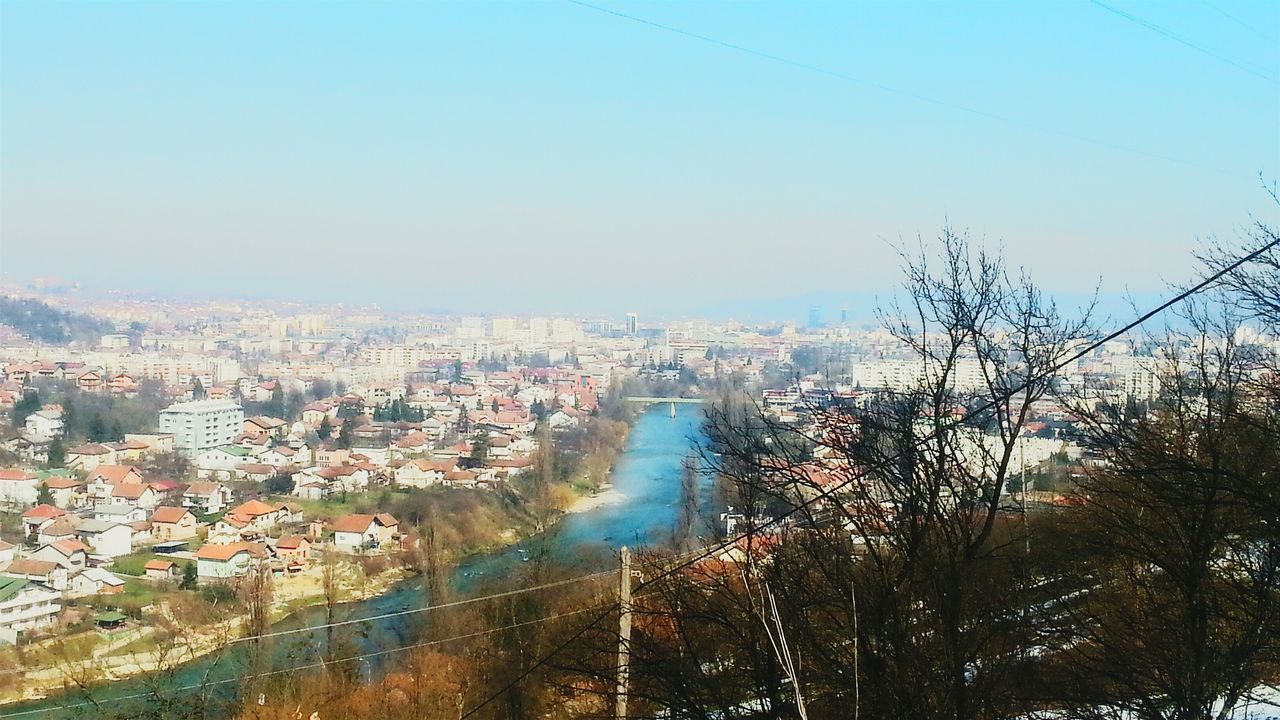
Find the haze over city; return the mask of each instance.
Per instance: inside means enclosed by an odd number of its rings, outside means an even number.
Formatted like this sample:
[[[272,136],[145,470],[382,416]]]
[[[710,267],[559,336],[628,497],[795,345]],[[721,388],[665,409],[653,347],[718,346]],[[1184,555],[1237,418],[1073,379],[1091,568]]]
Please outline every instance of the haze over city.
[[[59,248],[59,275],[97,289],[222,294],[229,274],[241,296],[376,303],[402,309],[498,312],[516,305],[544,312],[639,309],[651,314],[796,315],[815,291],[835,296],[830,308],[890,291],[895,241],[933,235],[946,222],[1004,242],[1011,263],[1055,269],[1043,282],[1053,292],[1087,294],[1101,275],[1104,293],[1150,293],[1187,274],[1197,238],[1235,234],[1251,213],[1276,217],[1261,187],[1280,170],[1276,65],[1280,10],[1272,3],[1149,5],[1139,13],[1156,31],[1102,4],[749,3],[610,3],[166,4],[5,2],[0,7],[0,153],[0,268],[10,279],[48,274],[47,249]]]

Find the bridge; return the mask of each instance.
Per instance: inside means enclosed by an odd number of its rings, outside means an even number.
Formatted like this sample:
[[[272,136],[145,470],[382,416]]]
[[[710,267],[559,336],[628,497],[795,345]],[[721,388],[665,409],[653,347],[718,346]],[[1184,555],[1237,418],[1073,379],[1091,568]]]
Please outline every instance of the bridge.
[[[694,404],[701,404],[706,401],[702,398],[663,397],[635,396],[627,396],[623,398],[626,402],[649,403],[671,403]]]

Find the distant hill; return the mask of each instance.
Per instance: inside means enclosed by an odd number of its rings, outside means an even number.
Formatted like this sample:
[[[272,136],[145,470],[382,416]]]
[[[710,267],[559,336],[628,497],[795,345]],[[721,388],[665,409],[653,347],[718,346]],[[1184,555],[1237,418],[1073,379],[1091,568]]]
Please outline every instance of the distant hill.
[[[66,343],[74,341],[96,343],[101,336],[115,331],[113,324],[100,318],[85,314],[61,311],[37,300],[6,297],[0,297],[0,325],[7,325],[32,340],[50,343]]]

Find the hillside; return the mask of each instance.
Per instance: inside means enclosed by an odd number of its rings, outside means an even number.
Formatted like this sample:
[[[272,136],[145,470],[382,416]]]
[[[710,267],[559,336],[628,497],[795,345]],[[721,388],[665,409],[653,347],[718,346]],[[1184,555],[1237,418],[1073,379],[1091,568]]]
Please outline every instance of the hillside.
[[[58,310],[41,301],[21,298],[0,297],[0,325],[7,325],[32,340],[50,343],[65,343],[76,341],[96,343],[101,335],[113,332],[115,327],[108,321],[89,315]]]

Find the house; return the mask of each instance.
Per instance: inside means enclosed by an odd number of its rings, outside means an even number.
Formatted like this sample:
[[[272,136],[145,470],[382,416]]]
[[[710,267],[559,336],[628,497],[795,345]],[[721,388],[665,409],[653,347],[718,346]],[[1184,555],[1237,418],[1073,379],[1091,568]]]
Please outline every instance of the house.
[[[116,452],[112,448],[96,443],[91,443],[66,450],[66,463],[67,468],[89,471],[93,470],[101,464],[113,464],[116,459]]]
[[[148,561],[144,567],[144,573],[147,578],[162,580],[169,580],[174,578],[177,573],[177,564],[171,561],[162,559],[154,559]]]
[[[75,533],[79,520],[72,516],[64,516],[56,519],[52,522],[40,528],[35,537],[36,542],[41,545],[66,540],[72,540],[76,538]]]
[[[21,506],[31,505],[35,503],[38,495],[38,476],[34,473],[16,469],[2,469],[0,473],[0,503]]]
[[[17,545],[0,540],[0,570],[2,570],[10,564],[14,559]]]
[[[123,592],[125,588],[124,580],[100,567],[90,567],[70,578],[67,595],[71,597],[77,597],[100,594],[118,594]]]
[[[200,451],[196,456],[197,475],[202,478],[229,479],[237,477],[236,466],[245,463],[252,452],[244,448],[234,445],[224,445]]]
[[[253,559],[247,543],[232,543],[223,545],[205,544],[196,551],[197,569],[197,577],[203,579],[221,579],[242,576],[250,569]]]
[[[60,592],[38,582],[15,576],[0,577],[0,641],[13,644],[26,632],[53,624],[62,607],[59,603]]]
[[[130,465],[118,464],[108,464],[104,463],[97,466],[86,474],[86,480],[90,483],[99,482],[110,485],[129,484],[141,484],[145,481],[142,473],[137,467]]]
[[[270,504],[254,499],[245,502],[228,511],[225,517],[243,520],[256,529],[264,531],[281,523],[290,513],[289,509],[283,504]]]
[[[301,413],[301,421],[310,426],[319,426],[327,416],[332,418],[331,414],[332,408],[329,404],[316,402],[309,404],[303,407]]]
[[[333,541],[336,548],[349,552],[356,552],[366,549],[377,548],[394,539],[398,531],[398,521],[388,513],[372,514],[352,514],[339,519],[333,523],[334,537]]]
[[[201,514],[215,514],[223,511],[230,503],[232,496],[232,490],[218,482],[196,482],[190,484],[184,492],[182,498],[182,505]]]
[[[28,558],[53,562],[67,569],[70,574],[74,574],[86,568],[88,563],[89,548],[79,541],[74,539],[53,542],[43,545],[28,556]]]
[[[167,433],[127,433],[123,439],[127,442],[136,442],[147,446],[143,454],[155,454],[172,452],[175,450],[174,435]]]
[[[8,437],[0,442],[0,447],[13,453],[20,459],[26,462],[40,464],[46,463],[48,459],[48,450],[51,443],[51,439],[35,435],[28,435],[20,433]]]
[[[43,529],[57,519],[68,514],[63,509],[46,504],[39,504],[23,512],[21,516],[24,536],[29,538],[34,537]]]
[[[80,481],[72,477],[50,476],[42,483],[49,491],[53,500],[53,505],[59,508],[68,508],[75,504],[78,496],[82,493],[82,485]]]
[[[114,394],[129,395],[136,394],[139,389],[139,384],[136,378],[126,373],[118,373],[108,378],[107,385],[108,392]]]
[[[54,562],[27,558],[15,559],[4,572],[5,576],[35,581],[43,584],[55,590],[62,590],[66,589],[70,571]]]
[[[76,387],[82,391],[87,392],[97,392],[102,390],[107,386],[102,374],[94,370],[89,370],[77,375],[75,379]]]
[[[127,525],[108,520],[87,520],[80,523],[76,529],[76,536],[91,548],[92,554],[114,558],[132,553],[132,542],[133,530]]]
[[[422,488],[431,485],[443,483],[446,474],[457,467],[457,459],[441,460],[434,460],[418,459],[410,461],[395,471],[394,478],[397,485]]]
[[[59,437],[63,434],[64,426],[63,412],[59,410],[40,410],[26,417],[24,429],[27,434],[47,438]]]
[[[110,502],[114,505],[120,505],[149,510],[158,506],[162,502],[161,494],[151,484],[123,484],[115,486]]]
[[[151,516],[152,536],[159,542],[168,542],[178,540],[185,540],[196,536],[198,522],[194,514],[187,508],[162,506],[155,508]]]
[[[305,565],[308,559],[311,543],[306,537],[295,535],[288,535],[280,538],[276,544],[276,556],[288,564],[300,564]]]
[[[260,437],[265,436],[273,438],[281,438],[287,433],[288,424],[285,420],[264,416],[257,416],[244,419],[242,426],[243,433],[252,437]]]
[[[97,506],[92,513],[92,519],[99,520],[106,520],[126,524],[145,520],[149,510],[121,504]]]
[[[151,449],[147,443],[137,440],[127,440],[121,442],[107,444],[117,453],[117,462],[125,462],[129,463],[141,461]]]
[[[327,484],[330,492],[339,491],[357,492],[368,488],[369,471],[355,465],[343,465],[307,469],[304,473],[319,479]]]
[[[296,464],[300,464],[308,460],[303,453],[286,446],[277,446],[260,455],[258,460],[262,463],[278,468]]]
[[[248,463],[235,466],[236,470],[245,480],[255,482],[264,482],[276,476],[279,472],[277,467],[271,465],[258,463]]]

